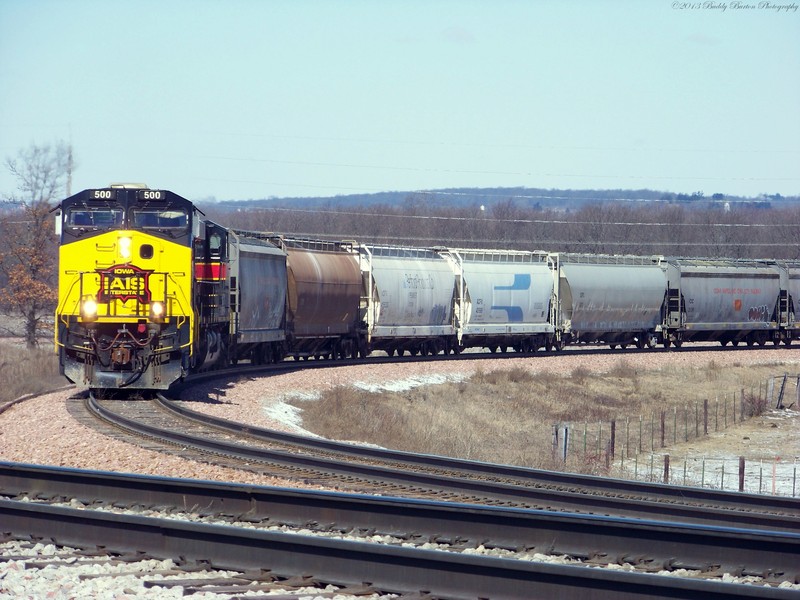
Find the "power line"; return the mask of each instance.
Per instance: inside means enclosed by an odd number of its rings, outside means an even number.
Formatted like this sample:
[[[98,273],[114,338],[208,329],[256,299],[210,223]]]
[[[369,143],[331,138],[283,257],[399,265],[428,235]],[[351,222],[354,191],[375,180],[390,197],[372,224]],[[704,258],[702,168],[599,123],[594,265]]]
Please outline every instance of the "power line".
[[[537,239],[534,244],[526,240],[515,240],[505,239],[500,243],[507,244],[534,246],[538,248],[560,246],[607,246],[622,247],[626,246],[649,247],[765,247],[786,247],[787,243],[773,242],[760,243],[756,242],[704,242],[660,241],[583,241],[551,239]],[[492,238],[449,239],[445,244],[440,237],[401,236],[389,235],[361,235],[353,233],[343,233],[339,234],[312,232],[291,232],[292,237],[316,239],[326,239],[338,241],[345,239],[350,240],[354,239],[363,242],[373,242],[377,240],[390,240],[394,242],[434,242],[430,245],[458,247],[480,244],[497,244],[499,240]]]
[[[247,211],[266,211],[307,214],[324,214],[362,217],[404,219],[438,221],[484,222],[530,225],[528,224],[561,225],[587,225],[649,227],[710,227],[733,228],[762,228],[785,227],[799,228],[800,224],[792,223],[684,223],[653,222],[585,221],[534,219],[502,219],[478,216],[474,217],[463,217],[428,215],[406,215],[386,213],[372,213],[353,211],[314,209],[300,209],[280,207],[258,207],[254,208],[246,208]]]

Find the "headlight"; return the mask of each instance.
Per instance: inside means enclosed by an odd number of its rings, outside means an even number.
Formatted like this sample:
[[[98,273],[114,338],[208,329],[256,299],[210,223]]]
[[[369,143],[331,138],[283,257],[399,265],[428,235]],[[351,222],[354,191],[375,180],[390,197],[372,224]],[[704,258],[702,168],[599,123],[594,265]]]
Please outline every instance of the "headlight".
[[[150,305],[150,320],[156,322],[162,322],[164,318],[165,314],[165,305],[161,302],[152,302]]]
[[[81,316],[84,321],[95,321],[97,318],[97,304],[95,300],[91,298],[88,298],[81,303]]]
[[[126,259],[130,258],[131,254],[131,238],[126,237],[122,237],[118,239],[119,249],[120,256]]]

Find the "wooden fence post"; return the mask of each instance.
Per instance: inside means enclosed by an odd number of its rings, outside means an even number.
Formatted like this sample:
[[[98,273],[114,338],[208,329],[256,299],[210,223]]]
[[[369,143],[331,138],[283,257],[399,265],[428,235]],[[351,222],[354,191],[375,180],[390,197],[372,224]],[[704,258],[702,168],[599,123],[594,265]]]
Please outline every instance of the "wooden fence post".
[[[742,455],[739,458],[739,492],[744,492],[745,474],[745,459]]]
[[[616,420],[611,420],[610,447],[610,456],[613,461],[615,456],[616,426]]]

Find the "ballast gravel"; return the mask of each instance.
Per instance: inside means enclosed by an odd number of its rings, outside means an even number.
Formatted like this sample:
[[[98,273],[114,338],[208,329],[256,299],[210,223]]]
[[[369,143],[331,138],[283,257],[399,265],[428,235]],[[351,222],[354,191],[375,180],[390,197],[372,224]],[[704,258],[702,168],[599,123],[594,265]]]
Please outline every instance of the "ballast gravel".
[[[449,361],[379,364],[366,363],[348,367],[319,368],[264,378],[248,378],[216,388],[208,384],[183,392],[183,399],[205,398],[213,401],[188,403],[191,409],[219,417],[292,433],[305,433],[297,410],[283,401],[293,395],[313,398],[321,392],[338,386],[353,385],[369,388],[373,386],[412,386],[466,378],[479,370],[484,372],[522,367],[534,373],[553,370],[562,373],[570,373],[578,367],[599,373],[611,371],[618,363],[621,355],[610,354],[586,356],[580,351],[566,351],[559,355]],[[76,392],[76,388],[43,395],[20,403],[0,415],[0,460],[16,462],[164,476],[271,485],[303,487],[297,483],[192,461],[146,449],[103,435],[75,421],[66,409],[67,399]],[[744,352],[649,352],[624,354],[624,360],[634,369],[646,369],[670,366],[690,369],[712,361],[720,367],[765,364],[800,365],[800,353],[797,348],[771,348]]]
[[[321,368],[265,378],[246,379],[217,388],[207,385],[184,393],[184,399],[207,398],[213,401],[192,403],[191,409],[224,418],[293,433],[304,433],[299,414],[283,400],[296,394],[311,400],[322,391],[344,385],[355,385],[366,388],[412,386],[466,378],[478,370],[485,372],[522,367],[535,373],[553,370],[567,374],[578,367],[599,373],[611,371],[621,358],[612,354],[585,356],[579,351],[567,351],[562,354],[519,358],[492,358],[450,362],[399,363],[383,365],[365,363],[357,366]],[[0,460],[6,461],[119,472],[276,486],[309,487],[299,483],[196,462],[142,448],[101,434],[75,421],[67,410],[67,399],[76,392],[76,388],[47,394],[18,403],[0,415]],[[87,597],[126,599],[184,597],[181,588],[145,588],[136,575],[129,581],[122,576],[80,577],[85,567],[55,566],[32,570],[24,568],[25,560],[0,561],[0,598],[52,598],[56,600]],[[625,361],[637,370],[668,366],[690,369],[713,360],[719,367],[766,364],[800,365],[800,353],[795,349],[782,347],[742,352],[653,352],[624,354]],[[0,552],[5,558],[23,553],[56,553],[57,549],[45,546],[25,550],[16,542],[0,543]],[[166,563],[152,564],[142,562],[142,569],[152,572],[170,568]],[[319,589],[297,596],[310,599],[318,597]],[[324,598],[349,598],[329,593]],[[218,595],[193,595],[200,599]]]

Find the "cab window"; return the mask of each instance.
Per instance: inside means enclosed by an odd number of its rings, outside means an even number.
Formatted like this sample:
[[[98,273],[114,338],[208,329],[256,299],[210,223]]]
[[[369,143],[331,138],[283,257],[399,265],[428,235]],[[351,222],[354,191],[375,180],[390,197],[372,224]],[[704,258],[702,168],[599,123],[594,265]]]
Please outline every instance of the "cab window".
[[[133,227],[146,230],[168,230],[174,233],[182,233],[188,227],[188,216],[185,210],[167,209],[158,209],[149,208],[145,209],[135,209],[132,211],[133,219]]]
[[[67,213],[65,223],[66,227],[77,229],[113,229],[122,226],[124,214],[122,208],[112,208],[92,209],[80,207],[82,208],[72,208]]]

